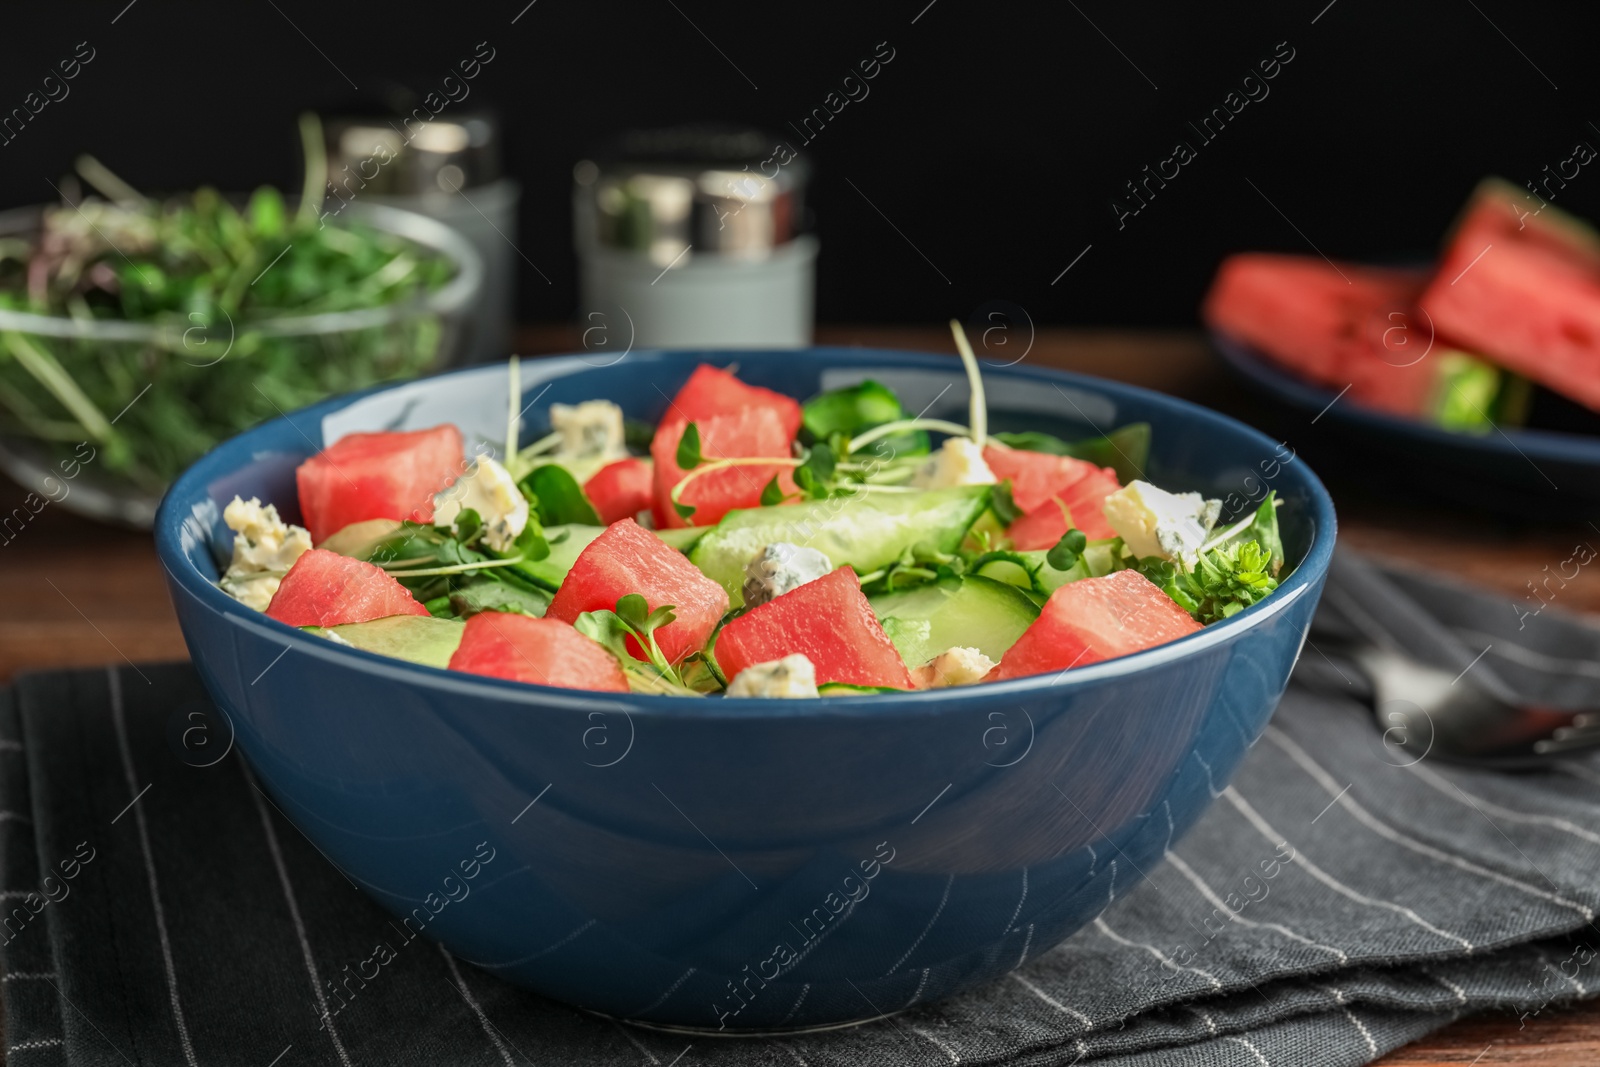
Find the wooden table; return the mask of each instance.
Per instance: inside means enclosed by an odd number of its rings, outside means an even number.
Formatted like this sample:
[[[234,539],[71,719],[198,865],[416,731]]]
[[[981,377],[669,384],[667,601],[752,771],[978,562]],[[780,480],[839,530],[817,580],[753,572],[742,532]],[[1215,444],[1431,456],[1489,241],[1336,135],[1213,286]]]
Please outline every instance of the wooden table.
[[[96,525],[50,504],[10,542],[0,542],[0,583],[14,607],[0,622],[0,681],[28,669],[183,658],[187,655],[148,536]],[[1521,595],[1526,581],[1568,557],[1577,541],[1600,539],[1587,525],[1526,527],[1500,521],[1465,521],[1448,511],[1413,507],[1399,509],[1363,498],[1359,485],[1333,482],[1344,542],[1368,551],[1450,571],[1482,584]],[[1041,330],[1027,358],[1030,363],[1087,372],[1160,389],[1248,417],[1259,413],[1226,376],[1199,336],[1187,331]],[[1561,1067],[1600,1064],[1600,1006],[1600,1002],[1565,1011],[1547,1009],[1523,1030],[1512,1013],[1497,1013],[1458,1023],[1379,1062],[1410,1067],[1539,1063]],[[818,342],[954,352],[944,330],[874,326],[821,328]],[[567,325],[526,329],[519,338],[523,355],[576,350],[578,333]],[[1561,592],[1561,607],[1600,613],[1600,568],[1586,568]],[[9,514],[24,493],[0,477],[0,515]]]

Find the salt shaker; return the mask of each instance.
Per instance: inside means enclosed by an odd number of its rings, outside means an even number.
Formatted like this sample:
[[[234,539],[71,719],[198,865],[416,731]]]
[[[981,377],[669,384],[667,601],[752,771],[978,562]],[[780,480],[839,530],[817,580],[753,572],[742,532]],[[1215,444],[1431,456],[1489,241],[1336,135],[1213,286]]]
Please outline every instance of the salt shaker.
[[[802,347],[812,341],[816,237],[806,231],[804,196],[809,175],[809,162],[780,140],[751,129],[693,126],[627,133],[574,167],[574,238],[580,269],[580,326],[604,325],[613,337],[621,330],[635,347]]]

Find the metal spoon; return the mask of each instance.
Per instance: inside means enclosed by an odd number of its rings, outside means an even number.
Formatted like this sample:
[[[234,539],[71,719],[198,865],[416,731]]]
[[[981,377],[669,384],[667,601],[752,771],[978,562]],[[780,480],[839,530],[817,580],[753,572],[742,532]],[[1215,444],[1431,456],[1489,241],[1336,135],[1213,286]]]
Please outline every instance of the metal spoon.
[[[1522,702],[1508,702],[1473,683],[1471,679],[1426,665],[1399,652],[1370,645],[1359,645],[1343,651],[1371,683],[1374,712],[1386,746],[1400,749],[1419,760],[1425,757],[1504,769],[1533,769],[1557,758],[1600,745],[1600,711],[1584,713],[1561,711]]]

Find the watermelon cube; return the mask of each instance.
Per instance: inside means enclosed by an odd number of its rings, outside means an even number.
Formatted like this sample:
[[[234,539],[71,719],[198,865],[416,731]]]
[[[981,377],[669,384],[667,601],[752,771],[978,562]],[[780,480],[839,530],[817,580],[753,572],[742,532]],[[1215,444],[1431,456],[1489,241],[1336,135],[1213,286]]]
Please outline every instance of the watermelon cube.
[[[373,519],[430,521],[433,513],[432,495],[446,487],[464,471],[462,436],[456,427],[447,424],[419,431],[347,434],[304,462],[295,470],[302,520],[315,545],[352,523]]]
[[[1081,529],[1089,540],[1098,540],[1117,536],[1106,520],[1102,510],[1105,498],[1120,488],[1115,472],[1110,468],[1091,469],[1090,473],[1076,481],[1015,521],[1006,532],[1018,550],[1047,550],[1053,547],[1070,528]]]
[[[654,479],[652,463],[632,456],[611,462],[603,467],[584,483],[584,492],[605,524],[636,516],[639,512],[652,508]]]
[[[703,648],[730,605],[724,587],[703,575],[688,559],[630,518],[624,518],[610,525],[581,551],[556,593],[544,617],[572,624],[583,611],[614,610],[618,600],[629,594],[642,594],[651,610],[667,604],[674,606],[675,621],[654,631],[656,640],[666,658],[674,663]],[[631,644],[630,649],[641,659],[644,653]]]
[[[1251,345],[1263,355],[1316,384],[1336,390],[1348,389],[1350,398],[1373,408],[1404,416],[1424,414],[1435,383],[1436,363],[1423,357],[1430,347],[1428,328],[1412,306],[1425,281],[1421,273],[1331,264],[1319,258],[1266,254],[1242,254],[1229,257],[1222,264],[1206,298],[1203,314],[1211,328]]]
[[[376,565],[322,549],[310,549],[300,555],[285,575],[266,610],[268,616],[295,627],[311,626],[330,627],[397,615],[428,615],[428,611],[395,579]]]
[[[747,465],[730,467],[697,476],[680,496],[680,502],[696,509],[686,520],[673,505],[670,492],[688,473],[677,464],[676,451],[689,422],[672,417],[658,427],[651,449],[654,462],[654,522],[659,529],[714,525],[731,509],[759,507],[762,490],[775,475],[785,495],[795,492],[790,466]],[[708,464],[725,458],[790,457],[792,436],[775,418],[771,408],[751,407],[732,413],[703,417],[695,421],[700,436],[701,453]]]
[[[1061,586],[1049,597],[1036,620],[1006,652],[985,681],[995,681],[1066,670],[1153,647],[1200,630],[1202,626],[1155,585],[1135,570],[1122,570],[1104,577],[1083,579]]]
[[[624,673],[612,653],[566,623],[522,614],[491,612],[480,612],[467,619],[460,643],[449,662],[449,669],[522,682],[566,688],[622,692],[628,688]]]
[[[800,405],[792,398],[768,389],[745,384],[730,372],[701,363],[673,398],[663,419],[681,419],[685,421],[697,421],[711,416],[737,413],[750,408],[766,409],[781,428],[786,439],[793,440],[801,423],[802,414]]]
[[[863,592],[855,572],[848,565],[789,591],[729,622],[718,635],[715,652],[720,667],[730,680],[747,667],[799,652],[811,659],[818,681],[900,689],[913,689],[912,679],[900,654],[885,633]]]
[[[984,460],[998,479],[1011,482],[1012,497],[1019,509],[1025,513],[1035,510],[1053,496],[1063,493],[1067,488],[1086,476],[1099,470],[1092,463],[1072,457],[1011,448],[989,442],[983,450]]]
[[[1519,221],[1517,204],[1508,201],[1505,192],[1491,188],[1474,199],[1439,263],[1439,270],[1418,301],[1441,335],[1590,408],[1600,411],[1600,251],[1594,235],[1550,204],[1538,215]],[[1524,212],[1537,205],[1519,197]]]

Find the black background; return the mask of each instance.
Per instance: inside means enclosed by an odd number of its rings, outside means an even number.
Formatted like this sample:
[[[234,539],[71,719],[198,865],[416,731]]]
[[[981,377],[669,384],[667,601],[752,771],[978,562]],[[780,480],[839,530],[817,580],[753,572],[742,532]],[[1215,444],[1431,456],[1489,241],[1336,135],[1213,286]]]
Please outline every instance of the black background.
[[[1568,157],[1580,139],[1600,147],[1595,95],[1596,7],[1475,0],[1405,3],[1352,0],[1159,5],[1102,0],[1007,5],[956,0],[781,5],[721,0],[543,0],[468,4],[333,4],[294,0],[186,3],[114,0],[9,6],[0,39],[0,112],[9,112],[84,40],[97,56],[0,154],[0,207],[43,201],[78,151],[91,151],[136,186],[153,191],[210,183],[231,191],[270,181],[297,190],[301,168],[293,118],[302,107],[346,104],[399,84],[424,94],[485,42],[495,51],[462,107],[493,103],[505,122],[508,170],[525,184],[518,246],[552,281],[522,267],[520,313],[525,322],[569,317],[575,301],[569,201],[572,164],[600,137],[627,127],[720,118],[786,131],[886,41],[895,57],[809,146],[817,171],[811,199],[822,239],[817,314],[825,321],[938,322],[1000,299],[1022,306],[1037,322],[1188,325],[1219,256],[1256,247],[1355,258],[1426,254],[1478,176],[1497,172],[1521,184]],[[1202,146],[1186,125],[1220,103],[1282,41],[1295,57],[1213,143]],[[1121,230],[1110,202],[1142,168],[1166,158],[1180,137],[1199,148],[1198,158]],[[1600,213],[1600,175],[1583,171],[1557,201],[1588,216]]]

